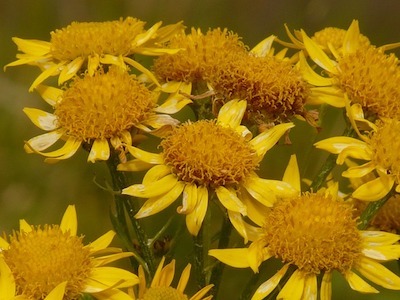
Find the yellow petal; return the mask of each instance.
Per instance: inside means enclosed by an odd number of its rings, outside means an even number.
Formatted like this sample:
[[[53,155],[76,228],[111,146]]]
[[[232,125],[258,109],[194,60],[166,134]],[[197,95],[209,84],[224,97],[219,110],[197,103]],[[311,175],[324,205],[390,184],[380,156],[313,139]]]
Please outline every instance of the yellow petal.
[[[51,76],[54,76],[60,73],[59,72],[60,67],[62,67],[63,63],[64,62],[57,64],[53,64],[40,74],[34,81],[31,86],[30,85],[29,91],[32,91],[45,80]]]
[[[191,265],[192,264],[188,264],[182,272],[178,283],[176,289],[181,292],[183,293],[186,287],[190,277]]]
[[[167,125],[176,126],[179,124],[179,120],[177,120],[173,118],[169,115],[165,114],[154,114],[147,118],[144,123],[154,128],[160,128],[163,126]],[[136,127],[140,128],[139,126]]]
[[[294,272],[290,277],[289,279],[283,287],[279,294],[278,293],[277,299],[285,299],[290,300],[301,299],[305,286],[305,276],[302,272],[297,269]]]
[[[236,212],[228,210],[228,216],[230,221],[232,225],[236,230],[244,239],[244,240],[245,245],[248,241],[247,229],[244,222],[242,214],[241,214],[238,212]]]
[[[332,273],[330,272],[325,272],[322,278],[320,290],[320,299],[323,300],[331,300],[332,296]]]
[[[1,237],[0,238],[0,249],[7,249],[9,248],[9,244],[6,240]]]
[[[49,104],[53,107],[62,99],[62,96],[64,92],[63,90],[57,88],[44,85],[38,85],[36,89],[43,99]]]
[[[98,68],[100,64],[100,58],[98,54],[94,53],[93,55],[89,55],[88,58],[88,67],[87,65],[88,70],[88,74],[91,76],[93,76],[95,72]]]
[[[270,129],[263,132],[254,138],[249,142],[253,147],[256,151],[259,156],[263,157],[267,151],[273,147],[285,133],[290,128],[294,127],[294,123],[284,123],[275,126]]]
[[[197,190],[198,195],[197,196],[197,203],[195,207],[191,213],[187,214],[186,219],[186,225],[189,231],[193,236],[197,236],[198,233],[202,225],[204,218],[205,217],[208,205],[208,192],[207,188],[203,186],[199,186]]]
[[[268,280],[261,284],[257,289],[251,299],[252,300],[261,300],[268,296],[277,286],[282,278],[286,273],[289,266],[289,264],[286,264],[273,276]]]
[[[400,290],[400,278],[395,274],[379,263],[374,260],[367,258],[361,258],[359,263],[357,264],[356,269],[365,277],[372,282],[381,286],[388,289]]]
[[[177,207],[177,212],[181,214],[187,214],[192,212],[195,208],[197,204],[198,200],[197,185],[192,183],[190,183],[185,185],[185,188],[182,195],[182,206]]]
[[[242,184],[243,186],[251,196],[262,204],[267,207],[272,207],[275,201],[276,201],[276,197],[270,190],[266,189],[263,180],[257,176],[252,176],[248,178],[247,178],[245,182]]]
[[[269,189],[270,193],[272,190],[272,193],[276,196],[280,198],[284,198],[291,197],[295,196],[299,194],[299,191],[290,184],[289,183],[277,180],[274,180],[260,179],[262,184],[263,184],[265,189]]]
[[[312,87],[311,90],[311,94],[309,98],[308,100],[307,98],[307,104],[314,105],[325,103],[334,107],[341,108],[345,107],[345,103],[344,96],[342,91],[336,87],[329,86],[326,86],[322,87]]]
[[[204,298],[204,294],[205,295],[212,289],[214,285],[212,284],[210,284],[200,290],[189,299],[190,300],[209,300],[213,299],[213,296],[211,295],[209,296]]]
[[[377,246],[390,245],[395,243],[399,241],[400,239],[400,235],[395,234],[393,233],[381,231],[360,231],[361,234],[364,242],[370,246]]]
[[[351,288],[359,292],[366,293],[378,293],[380,292],[370,285],[359,276],[355,273],[351,271],[347,271],[344,275]]]
[[[144,184],[135,184],[123,189],[122,194],[130,195],[135,197],[146,198],[156,197],[164,194],[168,192],[175,186],[178,181],[178,179],[174,174],[170,174],[156,181]]]
[[[28,223],[27,223],[25,219],[21,219],[19,223],[20,230],[21,232],[28,233],[32,231],[33,230],[31,225]]]
[[[59,76],[58,80],[58,84],[60,85],[70,79],[77,74],[77,73],[81,68],[85,59],[82,57],[78,57],[76,58],[65,66],[63,68]]]
[[[30,108],[24,107],[23,111],[36,126],[43,130],[48,131],[54,130],[58,128],[57,121],[57,116],[53,115],[53,114],[34,108]]]
[[[151,28],[146,31],[142,33],[137,35],[132,43],[133,48],[134,47],[137,47],[145,43],[151,38],[155,35],[158,29],[162,24],[161,20],[160,22],[155,23]]]
[[[76,212],[75,205],[69,205],[66,210],[63,216],[60,224],[60,228],[62,232],[69,232],[71,236],[76,236],[77,232],[77,216]]]
[[[170,174],[171,174],[171,167],[164,165],[156,165],[147,171],[143,178],[142,183],[146,185],[159,180],[164,177]]]
[[[0,257],[0,290],[1,292],[0,299],[5,300],[12,299],[15,295],[15,291],[16,287],[14,278],[12,273],[10,269],[3,259],[4,258]]]
[[[159,285],[162,286],[166,286],[164,287],[170,286],[174,278],[175,270],[175,260],[173,260],[163,268],[159,281]]]
[[[163,210],[173,203],[182,193],[185,184],[181,181],[177,181],[175,185],[171,187],[169,191],[163,194],[148,199],[143,205],[140,209],[135,216],[135,218],[141,218],[149,216],[157,213]]]
[[[159,286],[159,284],[163,267],[165,261],[165,257],[163,255],[155,273],[152,281],[150,287],[155,287]]]
[[[117,166],[117,170],[120,171],[140,171],[147,170],[153,167],[155,165],[143,161],[139,159],[134,159],[124,163],[122,163]]]
[[[342,171],[342,176],[344,177],[351,178],[355,177],[356,178],[362,177],[368,174],[373,171],[376,167],[374,163],[372,162],[367,162],[367,163],[357,166],[351,167],[343,172]]]
[[[330,78],[323,77],[318,74],[311,68],[307,62],[303,53],[304,52],[300,52],[299,58],[300,70],[302,74],[304,79],[309,83],[315,86],[330,86],[333,84],[333,80],[334,79]]]
[[[153,73],[149,70],[143,66],[139,63],[132,59],[127,57],[123,57],[125,62],[133,67],[143,73],[155,84],[159,87],[161,86],[160,84]]]
[[[161,89],[162,91],[170,94],[173,93],[177,93],[181,90],[183,86],[186,86],[186,88],[184,88],[184,91],[187,92],[187,90],[189,95],[191,93],[191,84],[186,84],[182,82],[178,81],[169,81],[165,83],[164,82],[161,86]],[[189,91],[187,88],[187,87],[190,87]]]
[[[247,102],[243,100],[234,99],[229,101],[221,107],[221,108],[218,114],[217,123],[223,126],[227,126],[234,129],[239,126],[241,122],[247,107]]]
[[[248,252],[248,248],[232,248],[230,249],[215,249],[209,250],[208,254],[214,257],[225,264],[237,268],[246,268],[251,267],[247,258],[249,253]]]
[[[251,53],[258,57],[265,57],[270,52],[273,43],[277,36],[271,35],[260,42],[253,48],[250,50],[250,54]]]
[[[363,254],[367,257],[382,261],[396,260],[400,258],[400,245],[383,245],[385,246],[364,247],[362,251]]]
[[[308,37],[306,33],[302,30],[301,31],[304,45],[309,55],[314,62],[322,68],[328,71],[333,74],[338,74],[337,68],[336,67],[336,63],[330,59],[326,53],[311,39]]]
[[[90,276],[85,282],[85,286],[82,292],[87,293],[94,293],[101,292],[111,287],[120,287],[118,288],[129,287],[138,284],[139,280],[138,276],[128,271],[121,269],[113,267],[98,267],[93,269],[92,270]]]
[[[152,164],[161,164],[163,163],[163,159],[162,154],[156,154],[145,151],[133,146],[127,145],[127,148],[130,153],[131,154],[136,158],[137,158],[145,162]]]
[[[379,177],[364,184],[357,188],[352,194],[354,198],[366,201],[376,201],[381,199],[389,193],[393,186],[394,182],[394,177],[389,177],[385,178],[383,177]]]
[[[51,48],[51,43],[45,41],[33,39],[23,39],[15,37],[12,38],[12,39],[14,43],[18,46],[18,50],[19,50],[25,53],[35,56],[43,56],[49,53]]]
[[[260,203],[250,196],[246,190],[241,190],[240,193],[240,198],[247,208],[247,215],[249,218],[251,220],[256,224],[261,227],[264,224],[267,213],[269,213],[269,209],[265,206]]]
[[[305,281],[303,294],[301,299],[306,300],[317,300],[318,289],[317,286],[317,278],[315,274],[309,274],[305,276]]]
[[[100,160],[107,161],[110,155],[110,148],[107,139],[103,138],[104,139],[95,139],[92,146],[87,161],[93,163],[97,161],[98,160]]]
[[[54,144],[61,138],[63,134],[63,130],[58,130],[54,131],[37,136],[28,140],[24,146],[25,151],[28,153],[40,152],[47,149],[48,148]]]
[[[126,293],[125,293],[118,289],[109,289],[98,293],[94,293],[93,295],[95,299],[102,300],[134,300],[135,298],[132,299],[132,297]]]
[[[299,169],[298,167],[296,155],[291,155],[290,159],[284,173],[282,181],[287,183],[291,185],[294,189],[300,193],[301,191],[301,183]]]
[[[72,156],[78,150],[81,145],[81,141],[78,141],[73,138],[69,138],[64,145],[60,149],[50,152],[45,153],[45,152],[37,152],[44,156],[56,159],[66,159]]]
[[[235,190],[232,188],[226,188],[222,186],[218,186],[215,190],[217,196],[222,205],[228,210],[241,213],[242,215],[246,215],[247,211],[246,207],[243,203],[238,197]]]
[[[360,34],[358,21],[357,20],[353,20],[350,26],[346,32],[343,42],[343,52],[347,54],[350,54],[355,52],[359,47]]]
[[[64,281],[56,286],[44,299],[45,300],[60,300],[64,299],[65,292],[68,281]]]
[[[96,240],[85,246],[90,248],[91,253],[95,253],[96,252],[104,249],[107,248],[112,241],[116,233],[113,231],[111,230],[109,231],[98,238]]]

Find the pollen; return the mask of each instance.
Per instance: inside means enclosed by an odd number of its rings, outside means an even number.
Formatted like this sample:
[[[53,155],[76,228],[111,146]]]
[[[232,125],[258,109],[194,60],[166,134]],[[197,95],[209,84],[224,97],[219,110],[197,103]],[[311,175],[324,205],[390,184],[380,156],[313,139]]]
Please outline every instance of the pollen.
[[[275,206],[267,217],[263,227],[265,240],[271,253],[285,262],[293,264],[307,274],[318,274],[322,272],[336,270],[343,272],[349,271],[361,256],[362,240],[357,228],[356,220],[352,213],[352,206],[334,199],[330,196],[316,193],[305,193],[299,197],[283,200]]]
[[[117,56],[121,55],[125,56],[131,54],[132,43],[136,36],[144,31],[144,22],[132,17],[128,17],[125,19],[121,19],[117,21],[97,22],[74,22],[64,28],[51,32],[51,50],[53,57],[61,61],[71,61],[78,57],[87,57],[94,54],[102,55],[109,54]]]
[[[15,279],[17,295],[23,295],[28,299],[44,299],[49,292],[62,282],[67,281],[66,293],[63,299],[70,300],[77,299],[93,267],[91,261],[89,248],[84,248],[82,241],[82,237],[71,236],[69,232],[62,232],[58,225],[50,226],[46,224],[43,228],[39,227],[34,228],[29,232],[15,232],[10,237],[10,244],[9,249],[3,251],[4,258],[12,273]]]
[[[340,70],[338,77],[338,83],[342,90],[348,94],[349,98],[355,103],[361,104],[367,113],[380,117],[395,118],[400,118],[400,103],[396,100],[400,98],[400,69],[398,59],[394,54],[386,54],[378,48],[371,46],[367,48],[360,48],[353,53],[345,55],[338,61],[338,67]]]
[[[232,98],[246,99],[248,104],[246,118],[257,124],[261,124],[275,122],[279,123],[290,120],[294,115],[305,115],[304,105],[310,93],[310,88],[299,72],[290,62],[273,57],[257,57],[249,55],[237,55],[232,59],[226,60],[220,64],[211,77],[210,82],[217,93],[222,94],[225,99],[234,99]]]
[[[208,31],[205,35],[199,30],[192,29],[191,34],[186,35],[184,34],[177,35],[170,40],[170,48],[180,48],[184,50],[172,55],[165,55],[156,59],[154,63],[154,71],[157,77],[163,82],[173,81],[186,82],[194,82],[206,79],[213,70],[213,66],[217,65],[228,56],[232,53],[240,52],[243,53],[246,51],[246,47],[241,41],[238,35],[228,31],[227,29],[222,30],[218,28]]]
[[[54,113],[57,118],[58,126],[66,130],[66,134],[82,141],[90,142],[96,139],[104,138],[108,139],[118,135],[123,131],[128,130],[144,121],[151,115],[156,104],[156,100],[152,93],[141,83],[137,80],[135,76],[115,67],[110,69],[107,73],[101,72],[97,73],[93,76],[86,76],[82,78],[77,78],[69,88],[65,90],[62,96],[62,100],[57,105]]]
[[[399,184],[400,182],[400,141],[398,137],[400,133],[400,121],[395,119],[388,119],[385,121],[379,121],[375,124],[379,127],[377,127],[377,131],[371,136],[370,140],[370,144],[373,152],[373,156],[372,160],[377,167],[377,169],[389,175],[394,176],[396,183]]]
[[[152,287],[148,289],[144,295],[142,300],[188,300],[188,297],[174,288],[173,288],[169,286],[168,287],[164,286],[160,286],[156,287]]]
[[[178,127],[165,139],[161,143],[165,164],[171,166],[174,173],[183,181],[200,185],[216,187],[239,183],[242,180],[258,167],[260,159],[257,155],[256,152],[244,138],[232,129],[218,125],[214,120],[202,120],[194,123],[188,122]]]
[[[325,49],[329,49],[329,45],[332,45],[334,49],[338,49],[342,48],[344,39],[347,32],[346,30],[334,27],[328,27],[316,32],[312,38],[314,41]],[[358,38],[359,47],[369,47],[370,43],[369,39],[364,35],[360,34]]]

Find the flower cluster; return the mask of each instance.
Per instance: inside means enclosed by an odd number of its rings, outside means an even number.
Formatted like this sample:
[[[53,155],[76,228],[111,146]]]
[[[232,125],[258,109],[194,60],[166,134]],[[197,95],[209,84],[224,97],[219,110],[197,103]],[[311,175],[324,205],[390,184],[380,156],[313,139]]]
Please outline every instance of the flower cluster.
[[[400,43],[376,46],[360,33],[358,21],[354,20],[347,30],[329,27],[310,36],[303,30],[287,31],[289,41],[270,35],[253,47],[244,44],[237,34],[226,29],[215,28],[204,32],[199,28],[186,29],[182,22],[165,26],[160,22],[146,29],[143,21],[130,17],[110,22],[76,22],[50,33],[50,42],[13,38],[21,53],[7,67],[29,64],[42,70],[29,89],[36,92],[50,105],[49,111],[28,107],[23,110],[30,120],[45,132],[25,142],[25,152],[43,155],[48,163],[70,159],[80,149],[87,151],[89,163],[106,162],[113,182],[106,186],[115,198],[111,214],[114,229],[86,246],[77,234],[75,206],[68,206],[60,225],[31,226],[21,219],[20,230],[0,238],[0,299],[79,299],[84,296],[99,299],[225,299],[234,297],[222,289],[236,269],[222,271],[225,264],[237,268],[249,268],[256,274],[245,287],[232,293],[243,293],[242,298],[261,299],[331,299],[333,271],[341,273],[352,290],[364,293],[379,293],[377,286],[400,291],[400,277],[382,264],[400,259],[398,200],[400,191],[400,104],[400,67],[396,55],[388,52]],[[298,127],[315,132],[314,151],[324,150],[331,153],[316,174],[306,175],[297,162],[297,137],[305,139]],[[345,130],[342,135],[319,139],[319,132],[331,129],[321,113],[330,109],[343,111]],[[274,173],[265,171],[278,151],[289,153]],[[132,271],[102,265],[130,256]],[[157,220],[156,233],[152,238],[143,225],[144,218]],[[273,258],[280,264],[274,276],[264,276],[258,287],[252,289],[265,269],[276,268]],[[108,247],[116,233],[127,251]],[[186,265],[175,289],[173,283],[176,265]],[[149,66],[138,62],[138,56],[150,56]],[[189,283],[193,265],[197,286]],[[384,210],[387,199],[392,208]],[[278,178],[271,173],[284,174]]]

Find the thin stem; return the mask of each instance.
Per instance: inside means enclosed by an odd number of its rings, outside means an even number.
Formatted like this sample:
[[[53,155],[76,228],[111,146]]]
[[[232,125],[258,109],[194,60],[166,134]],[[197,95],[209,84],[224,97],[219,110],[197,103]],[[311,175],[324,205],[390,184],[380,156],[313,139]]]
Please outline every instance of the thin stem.
[[[241,295],[240,300],[247,300],[251,298],[252,293],[254,293],[256,284],[258,281],[260,276],[260,272],[253,274],[243,290]]]
[[[326,182],[326,179],[336,165],[336,161],[337,155],[331,154],[330,154],[325,161],[320,170],[318,174],[314,179],[312,183],[309,188],[309,190],[315,192],[319,190],[322,185]]]
[[[204,287],[206,284],[204,269],[204,255],[203,234],[203,226],[202,226],[199,231],[198,235],[193,237],[194,247],[194,268],[198,286],[200,288]]]
[[[378,201],[370,202],[366,208],[362,213],[360,217],[360,222],[358,226],[359,230],[366,230],[368,226],[373,217],[377,214],[379,210],[386,202],[389,198],[393,196],[393,191],[390,191],[385,197]]]
[[[119,192],[124,188],[128,187],[130,183],[125,172],[120,172],[116,170],[119,163],[119,158],[117,154],[113,153],[107,163],[108,168],[112,178],[113,189],[119,193],[115,194],[114,196],[116,211],[116,220],[122,227],[123,240],[130,236],[126,220],[126,215],[128,216],[134,232],[139,244],[141,254],[142,254],[138,261],[143,267],[147,274],[149,280],[151,280],[155,272],[154,255],[148,243],[148,238],[139,221],[134,217],[137,211],[132,202],[130,196],[123,195]],[[133,245],[133,240],[129,242]]]

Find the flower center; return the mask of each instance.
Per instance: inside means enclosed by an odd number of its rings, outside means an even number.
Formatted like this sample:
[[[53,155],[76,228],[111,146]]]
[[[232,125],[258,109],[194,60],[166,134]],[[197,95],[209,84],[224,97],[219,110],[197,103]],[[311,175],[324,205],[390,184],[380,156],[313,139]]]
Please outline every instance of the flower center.
[[[270,57],[258,57],[247,55],[237,55],[231,59],[226,59],[225,62],[220,64],[211,77],[210,82],[214,89],[228,100],[233,98],[246,99],[248,103],[247,110],[247,116],[253,123],[260,124],[278,121],[286,121],[296,114],[303,115],[305,103],[310,91],[308,85],[302,77],[300,73],[290,62]]]
[[[361,48],[351,54],[346,55],[338,61],[338,66],[341,71],[338,77],[339,84],[343,91],[347,93],[350,99],[356,103],[360,103],[366,111],[381,117],[398,118],[400,115],[400,105],[398,99],[400,99],[400,68],[398,64],[398,60],[394,54],[387,55],[381,50],[371,46],[367,48]]]
[[[373,156],[372,160],[378,167],[383,172],[395,176],[397,185],[400,183],[400,151],[399,153],[400,145],[399,135],[400,133],[400,121],[392,119],[392,120],[389,119],[384,122],[379,121],[375,124],[378,126],[378,130],[373,134],[370,140],[370,144],[373,151]]]
[[[144,31],[143,27],[145,23],[129,16],[126,20],[121,19],[117,21],[99,22],[74,22],[64,28],[51,32],[51,50],[53,57],[61,61],[71,61],[78,57],[87,57],[94,54],[102,55],[109,54],[117,56],[121,55],[125,56],[131,54],[132,43],[136,36]]]
[[[134,75],[131,75],[117,68],[111,68],[107,73],[101,72],[97,73],[93,76],[87,76],[75,79],[74,83],[63,93],[62,100],[57,104],[54,114],[57,116],[58,126],[66,130],[66,134],[79,140],[88,142],[94,139],[103,138],[110,138],[119,134],[123,131],[128,130],[144,121],[153,113],[152,109],[155,107],[156,103],[154,96],[144,85],[137,81]]]
[[[173,288],[169,286],[167,287],[163,286],[159,286],[157,287],[152,287],[147,290],[142,300],[188,300],[188,297],[174,288]]]
[[[183,181],[204,185],[219,186],[238,183],[250,173],[257,168],[260,160],[255,151],[246,140],[232,129],[220,126],[214,121],[204,120],[193,123],[188,122],[175,129],[166,139],[161,142],[164,158],[166,164],[172,166],[173,172]]]
[[[357,229],[356,221],[353,217],[351,206],[346,203],[338,201],[329,196],[325,197],[321,194],[306,193],[296,198],[286,199],[278,203],[267,217],[264,227],[264,237],[269,251],[284,261],[295,265],[304,272],[318,274],[322,271],[328,271],[337,270],[341,272],[350,270],[361,254],[362,239]]]
[[[170,40],[170,48],[181,48],[186,49],[173,55],[167,55],[157,58],[154,63],[154,73],[164,82],[171,81],[190,82],[195,82],[207,78],[212,71],[213,66],[218,65],[221,59],[222,61],[227,56],[234,52],[245,52],[245,47],[238,36],[226,30],[216,29],[208,31],[205,35],[199,30],[192,29],[191,34],[187,35],[183,34],[177,35]]]
[[[42,228],[38,227],[29,232],[15,232],[10,238],[10,247],[2,252],[6,262],[13,274],[16,284],[17,295],[25,295],[28,299],[44,299],[47,294],[59,284],[64,281],[68,281],[65,297],[62,299],[76,299],[82,289],[85,281],[90,275],[92,268],[89,249],[84,247],[82,241],[82,237],[72,236],[67,232],[62,232],[58,225],[46,225]]]

